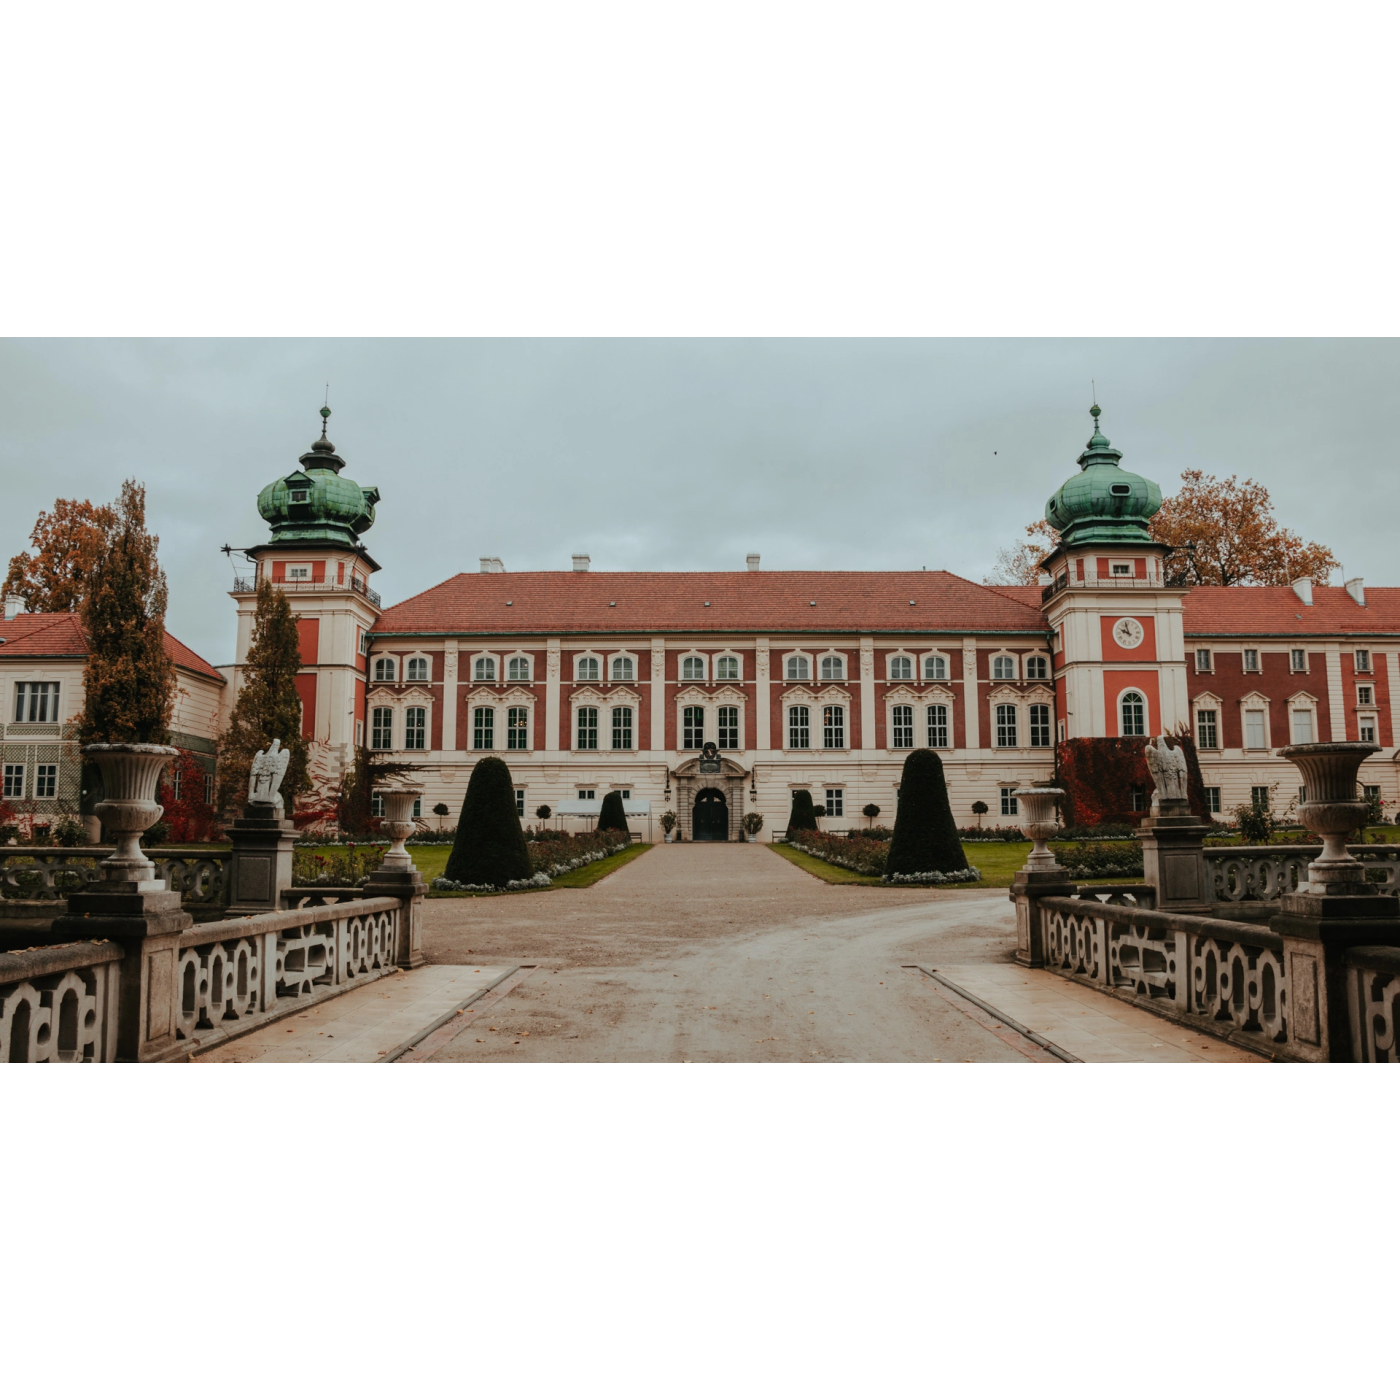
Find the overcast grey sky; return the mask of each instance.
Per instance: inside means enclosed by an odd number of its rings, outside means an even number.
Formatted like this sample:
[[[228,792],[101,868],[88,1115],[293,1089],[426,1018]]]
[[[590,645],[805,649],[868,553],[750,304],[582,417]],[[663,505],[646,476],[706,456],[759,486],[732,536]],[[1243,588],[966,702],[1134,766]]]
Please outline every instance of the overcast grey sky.
[[[1400,342],[1393,340],[209,340],[0,340],[0,552],[6,560],[25,546],[37,512],[62,495],[110,501],[127,475],[144,481],[170,584],[169,630],[215,664],[232,660],[231,568],[218,547],[257,544],[268,535],[254,505],[260,487],[291,470],[317,433],[325,382],[331,382],[331,436],[354,479],[383,493],[366,545],[382,567],[374,582],[388,605],[498,554],[508,570],[569,568],[571,552],[589,552],[594,569],[741,569],[750,550],[770,569],[945,568],[979,581],[1069,474],[1089,432],[1090,379],[1096,380],[1106,434],[1125,454],[1123,464],[1173,491],[1184,468],[1255,476],[1269,487],[1282,522],[1334,548],[1347,570],[1377,584],[1400,585],[1394,554]]]

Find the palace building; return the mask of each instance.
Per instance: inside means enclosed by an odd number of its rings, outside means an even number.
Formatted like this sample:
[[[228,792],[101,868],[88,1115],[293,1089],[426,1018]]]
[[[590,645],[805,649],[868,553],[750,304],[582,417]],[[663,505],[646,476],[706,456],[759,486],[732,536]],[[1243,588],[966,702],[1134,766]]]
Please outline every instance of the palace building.
[[[1189,588],[1174,575],[1170,550],[1151,539],[1147,524],[1162,502],[1157,485],[1121,468],[1121,453],[1100,433],[1095,405],[1093,433],[1072,476],[1049,500],[1046,516],[1062,534],[1039,587],[986,587],[943,571],[773,571],[750,554],[743,569],[701,572],[595,572],[585,554],[558,571],[512,573],[495,557],[387,610],[368,582],[378,568],[360,540],[373,523],[378,490],[356,486],[324,432],[292,473],[264,488],[257,501],[272,538],[245,551],[254,571],[236,584],[239,660],[247,653],[258,578],[287,589],[300,622],[304,730],[338,771],[360,743],[422,766],[423,811],[442,801],[456,817],[473,763],[489,752],[509,763],[524,818],[543,805],[591,811],[609,789],[622,791],[636,820],[673,809],[685,839],[737,839],[746,812],[762,813],[766,832],[785,827],[794,788],[810,789],[829,829],[860,827],[868,803],[892,821],[903,762],[911,748],[930,746],[942,755],[956,820],[971,825],[973,802],[987,803],[987,825],[1015,823],[1015,787],[1053,776],[1055,742],[1086,736],[1149,735],[1192,727],[1211,805],[1222,813],[1264,791],[1281,811],[1295,794],[1296,770],[1276,752],[1291,741],[1372,739],[1382,750],[1362,767],[1362,782],[1388,802],[1398,797],[1395,705],[1400,699],[1400,589],[1328,588],[1300,579],[1290,587]],[[228,669],[227,708],[238,686],[238,665]]]

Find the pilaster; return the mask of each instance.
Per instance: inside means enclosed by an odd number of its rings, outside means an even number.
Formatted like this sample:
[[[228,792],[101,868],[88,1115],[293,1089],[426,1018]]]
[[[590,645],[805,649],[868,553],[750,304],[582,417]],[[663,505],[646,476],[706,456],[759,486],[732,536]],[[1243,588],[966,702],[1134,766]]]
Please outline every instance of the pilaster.
[[[770,640],[766,637],[756,637],[755,642],[755,713],[753,717],[753,747],[761,752],[771,748],[771,725]]]
[[[860,650],[861,750],[872,750],[876,749],[876,711],[873,637],[862,636],[859,641]]]
[[[556,752],[560,750],[559,735],[561,648],[561,638],[548,638],[547,646],[545,712],[545,751]]]
[[[964,638],[962,645],[963,669],[963,692],[965,737],[965,747],[970,751],[976,751],[982,747],[980,732],[978,702],[977,661],[976,638]]]
[[[1346,725],[1346,710],[1341,665],[1340,643],[1330,642],[1325,644],[1327,682],[1330,720],[1330,739],[1334,742],[1345,742],[1347,738]]]
[[[441,748],[445,753],[457,750],[457,722],[459,707],[458,682],[458,666],[459,644],[456,638],[446,640],[444,647],[443,694],[443,709],[441,731]]]
[[[663,755],[666,751],[665,637],[652,637],[651,644],[650,684],[650,707],[651,751]]]

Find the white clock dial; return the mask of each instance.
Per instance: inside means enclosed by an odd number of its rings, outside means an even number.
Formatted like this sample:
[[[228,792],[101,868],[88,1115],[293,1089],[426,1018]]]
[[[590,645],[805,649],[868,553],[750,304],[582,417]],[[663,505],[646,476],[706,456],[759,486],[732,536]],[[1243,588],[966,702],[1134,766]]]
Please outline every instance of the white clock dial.
[[[1114,638],[1118,645],[1125,649],[1134,649],[1143,641],[1145,633],[1141,624],[1135,618],[1122,618],[1115,625],[1113,631]]]

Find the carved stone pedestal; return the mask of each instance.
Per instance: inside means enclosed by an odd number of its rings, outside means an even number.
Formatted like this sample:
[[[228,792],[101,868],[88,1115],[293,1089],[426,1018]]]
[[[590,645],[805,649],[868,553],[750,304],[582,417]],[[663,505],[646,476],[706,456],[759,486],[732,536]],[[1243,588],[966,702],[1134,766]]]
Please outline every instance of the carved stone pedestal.
[[[1212,892],[1207,884],[1203,855],[1203,838],[1208,829],[1191,813],[1187,800],[1169,798],[1158,801],[1159,813],[1145,819],[1139,832],[1143,853],[1145,883],[1154,886],[1156,909],[1163,911],[1209,914],[1212,906]]]
[[[1023,870],[1016,872],[1008,895],[1016,907],[1017,931],[1016,962],[1028,967],[1043,967],[1045,963],[1045,938],[1042,913],[1037,902],[1044,897],[1074,897],[1077,884],[1060,868],[1055,870]]]
[[[423,933],[423,907],[428,888],[416,867],[387,867],[382,865],[372,873],[364,892],[366,898],[391,897],[402,901],[398,947],[397,966],[406,970],[421,966],[426,960],[422,949]]]
[[[229,915],[238,915],[268,912],[280,909],[281,892],[291,887],[295,834],[292,822],[283,818],[282,805],[279,799],[275,804],[249,804],[244,810],[244,816],[235,820],[229,830],[232,849],[226,872]]]

